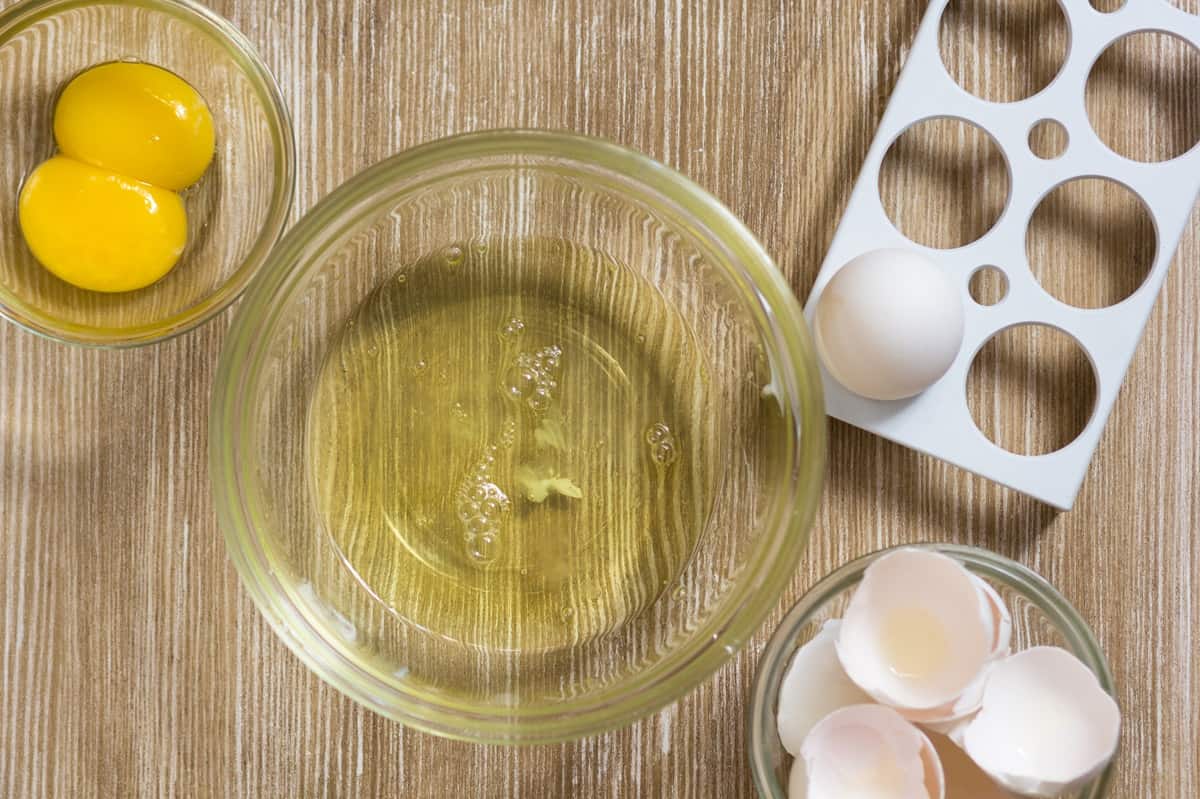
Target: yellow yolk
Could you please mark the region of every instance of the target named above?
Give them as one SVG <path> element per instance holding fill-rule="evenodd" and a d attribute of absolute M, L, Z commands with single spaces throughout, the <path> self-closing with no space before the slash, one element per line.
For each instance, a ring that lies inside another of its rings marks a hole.
<path fill-rule="evenodd" d="M 37 167 L 24 183 L 19 200 L 19 219 L 25 239 L 37 260 L 60 278 L 80 288 L 103 292 L 121 292 L 143 288 L 165 275 L 181 257 L 187 238 L 187 217 L 182 199 L 175 193 L 198 181 L 208 167 L 216 150 L 212 117 L 202 97 L 186 82 L 167 70 L 147 64 L 121 62 L 99 65 L 76 76 L 63 90 L 55 108 L 54 131 L 61 153 Z"/>
<path fill-rule="evenodd" d="M 19 220 L 26 240 L 37 260 L 58 277 L 81 288 L 104 292 L 132 291 L 155 282 L 173 267 L 186 245 L 187 220 L 183 202 L 177 193 L 66 157 L 56 156 L 41 164 L 25 181 L 19 200 Z"/>
<path fill-rule="evenodd" d="M 54 132 L 61 151 L 72 158 L 177 192 L 197 181 L 205 172 L 215 153 L 214 125 L 207 104 L 191 85 L 167 70 L 149 64 L 116 62 L 97 66 L 78 75 L 64 88 L 55 109 Z"/>

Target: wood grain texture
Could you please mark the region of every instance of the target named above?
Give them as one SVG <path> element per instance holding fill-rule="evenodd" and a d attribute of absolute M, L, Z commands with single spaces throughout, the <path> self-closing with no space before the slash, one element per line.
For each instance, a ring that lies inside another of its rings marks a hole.
<path fill-rule="evenodd" d="M 1200 796 L 1200 662 L 1192 629 L 1200 620 L 1200 482 L 1200 279 L 1200 215 L 1194 215 L 1074 511 L 1064 514 L 845 425 L 832 424 L 828 484 L 806 563 L 755 640 L 713 679 L 672 708 L 621 732 L 566 745 L 518 750 L 461 745 L 409 731 L 362 711 L 309 674 L 260 619 L 226 559 L 209 498 L 206 469 L 207 402 L 229 316 L 178 340 L 132 353 L 90 352 L 58 346 L 0 326 L 0 797 L 751 797 L 743 741 L 744 709 L 757 655 L 782 611 L 821 575 L 850 558 L 892 543 L 936 538 L 986 546 L 1029 564 L 1056 583 L 1090 622 L 1112 661 L 1127 721 L 1112 797 L 1171 799 Z M 759 235 L 803 297 L 813 280 L 925 5 L 923 0 L 672 0 L 623 3 L 586 0 L 219 1 L 213 4 L 258 44 L 291 103 L 299 145 L 298 212 L 365 166 L 400 149 L 450 133 L 503 125 L 565 128 L 616 139 L 682 170 L 718 196 Z M 1198 88 L 1181 69 L 1167 80 L 1195 112 Z M 978 69 L 1003 81 L 1011 69 L 983 54 Z M 1076 281 L 1090 280 L 1087 263 L 1066 262 Z M 1024 399 L 1000 397 L 999 408 L 1024 409 Z"/>

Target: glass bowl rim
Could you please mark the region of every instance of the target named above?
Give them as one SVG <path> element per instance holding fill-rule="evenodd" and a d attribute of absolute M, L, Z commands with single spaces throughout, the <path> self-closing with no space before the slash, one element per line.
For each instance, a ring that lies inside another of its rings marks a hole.
<path fill-rule="evenodd" d="M 791 578 L 805 548 L 823 481 L 826 430 L 819 372 L 797 300 L 779 270 L 751 233 L 717 200 L 684 176 L 644 155 L 599 138 L 547 130 L 499 129 L 450 136 L 406 150 L 355 175 L 314 207 L 283 237 L 237 311 L 218 367 L 210 413 L 210 472 L 216 509 L 234 565 L 256 605 L 296 655 L 321 679 L 375 712 L 413 727 L 447 737 L 489 743 L 544 743 L 564 741 L 621 727 L 682 697 L 730 658 L 772 609 Z M 766 339 L 780 399 L 791 411 L 789 490 L 778 489 L 775 512 L 764 526 L 747 573 L 740 574 L 715 619 L 706 620 L 685 646 L 623 683 L 621 698 L 599 700 L 586 707 L 571 701 L 547 710 L 514 708 L 498 713 L 469 704 L 421 700 L 380 679 L 352 660 L 300 612 L 271 567 L 246 489 L 252 474 L 252 459 L 242 454 L 239 441 L 252 421 L 251 399 L 265 353 L 291 297 L 324 265 L 324 257 L 361 221 L 402 200 L 422 174 L 462 161 L 489 157 L 518 158 L 523 169 L 541 158 L 558 165 L 573 163 L 619 179 L 657 199 L 663 209 L 681 210 L 694 226 L 732 254 L 730 265 L 745 272 L 773 338 Z"/>
<path fill-rule="evenodd" d="M 71 323 L 51 324 L 34 311 L 19 297 L 0 286 L 0 317 L 31 333 L 61 343 L 99 349 L 126 349 L 158 343 L 192 330 L 215 318 L 239 298 L 255 276 L 282 235 L 291 210 L 296 180 L 296 147 L 290 114 L 278 83 L 250 41 L 228 21 L 194 0 L 21 0 L 0 13 L 0 47 L 35 24 L 63 12 L 94 6 L 122 6 L 148 9 L 168 14 L 214 38 L 250 83 L 265 114 L 275 158 L 275 183 L 265 220 L 251 248 L 234 271 L 207 296 L 184 309 L 156 321 L 116 328 Z"/>
<path fill-rule="evenodd" d="M 787 799 L 787 788 L 779 784 L 768 756 L 775 744 L 769 738 L 777 736 L 775 719 L 778 690 L 795 649 L 799 633 L 829 601 L 860 581 L 864 570 L 878 558 L 900 549 L 914 549 L 938 552 L 958 559 L 974 573 L 1011 587 L 1033 602 L 1054 621 L 1056 627 L 1068 641 L 1069 647 L 1096 675 L 1103 689 L 1115 697 L 1115 686 L 1111 669 L 1091 628 L 1060 591 L 1045 578 L 1025 565 L 986 549 L 968 545 L 926 542 L 890 546 L 859 557 L 839 567 L 814 584 L 785 615 L 760 656 L 752 686 L 751 702 L 746 720 L 747 753 L 756 790 L 762 799 Z M 1114 766 L 1111 762 L 1092 784 L 1084 799 L 1104 799 Z"/>

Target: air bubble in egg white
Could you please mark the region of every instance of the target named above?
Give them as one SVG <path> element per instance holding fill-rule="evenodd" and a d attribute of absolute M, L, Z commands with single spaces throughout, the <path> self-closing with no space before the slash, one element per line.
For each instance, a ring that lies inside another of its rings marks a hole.
<path fill-rule="evenodd" d="M 655 445 L 669 438 L 670 434 L 670 430 L 665 424 L 659 423 L 655 423 L 650 426 L 645 433 L 648 444 Z"/>
<path fill-rule="evenodd" d="M 525 323 L 517 317 L 513 317 L 506 322 L 501 330 L 502 337 L 509 340 L 518 338 L 522 335 L 525 329 Z"/>
<path fill-rule="evenodd" d="M 494 546 L 484 543 L 481 537 L 468 546 L 468 552 L 471 557 L 478 562 L 485 563 L 489 562 L 495 559 Z"/>

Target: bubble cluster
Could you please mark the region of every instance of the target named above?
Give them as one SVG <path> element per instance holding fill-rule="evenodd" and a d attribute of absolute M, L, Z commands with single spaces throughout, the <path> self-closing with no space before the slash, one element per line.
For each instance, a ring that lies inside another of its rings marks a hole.
<path fill-rule="evenodd" d="M 505 395 L 515 401 L 522 401 L 535 412 L 542 412 L 548 409 L 553 399 L 553 391 L 558 387 L 557 379 L 562 351 L 557 345 L 551 345 L 534 353 L 524 352 L 519 355 L 505 376 L 503 388 Z"/>
<path fill-rule="evenodd" d="M 512 317 L 505 322 L 501 329 L 501 335 L 504 340 L 514 340 L 520 337 L 523 333 L 525 329 L 525 325 L 524 321 L 517 317 Z"/>
<path fill-rule="evenodd" d="M 678 456 L 678 445 L 673 433 L 665 423 L 660 422 L 650 425 L 646 430 L 645 439 L 650 448 L 652 460 L 659 465 L 666 466 L 674 462 Z"/>
<path fill-rule="evenodd" d="M 492 481 L 491 476 L 495 461 L 496 447 L 489 447 L 480 460 L 462 482 L 455 496 L 456 511 L 464 529 L 464 537 L 468 555 L 477 562 L 486 563 L 496 559 L 497 539 L 503 519 L 511 510 L 511 502 L 502 489 Z"/>
<path fill-rule="evenodd" d="M 501 446 L 506 449 L 510 449 L 515 445 L 517 436 L 517 425 L 514 419 L 506 419 L 503 425 L 500 441 Z"/>

